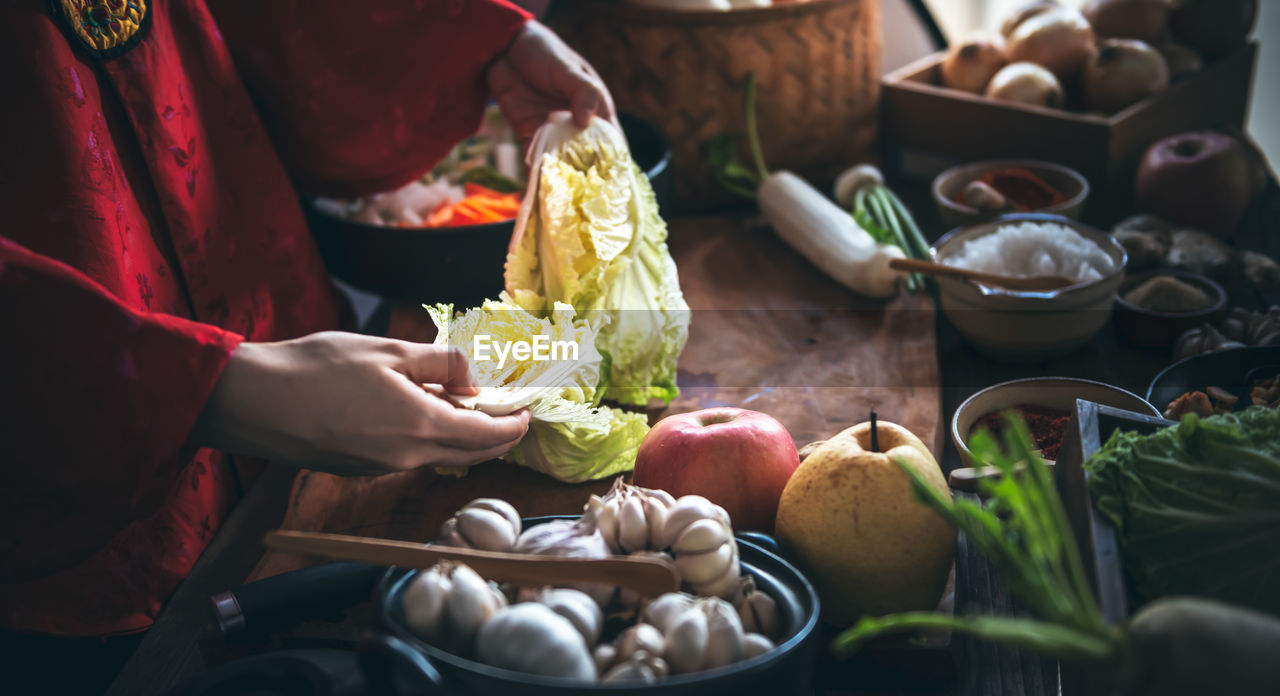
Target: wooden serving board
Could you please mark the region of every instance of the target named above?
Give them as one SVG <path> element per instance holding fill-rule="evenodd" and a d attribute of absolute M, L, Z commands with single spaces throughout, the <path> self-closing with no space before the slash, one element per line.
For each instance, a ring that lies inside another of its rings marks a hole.
<path fill-rule="evenodd" d="M 830 281 L 753 217 L 722 216 L 673 220 L 669 246 L 679 268 L 682 288 L 693 313 L 689 341 L 680 359 L 678 380 L 682 393 L 666 414 L 722 405 L 738 406 L 768 413 L 786 425 L 799 447 L 865 420 L 873 407 L 882 419 L 904 425 L 930 445 L 941 460 L 941 394 L 932 299 L 904 294 L 886 303 L 861 298 Z M 421 541 L 434 539 L 441 523 L 465 502 L 481 496 L 507 498 L 526 516 L 579 513 L 591 493 L 604 493 L 611 480 L 569 485 L 507 462 L 490 462 L 473 468 L 464 478 L 444 477 L 428 469 L 376 478 L 345 478 L 307 471 L 298 473 L 282 527 Z M 393 312 L 390 335 L 411 340 L 431 340 L 435 329 L 419 308 L 403 307 Z M 310 559 L 267 551 L 249 579 L 257 579 L 307 565 Z"/>

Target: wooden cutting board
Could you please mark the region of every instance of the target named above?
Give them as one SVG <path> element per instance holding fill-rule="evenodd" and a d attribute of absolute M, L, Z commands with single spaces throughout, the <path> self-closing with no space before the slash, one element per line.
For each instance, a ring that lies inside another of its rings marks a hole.
<path fill-rule="evenodd" d="M 768 413 L 786 425 L 799 447 L 865 420 L 873 407 L 881 418 L 906 426 L 941 455 L 941 394 L 932 299 L 904 294 L 886 303 L 862 298 L 831 281 L 779 240 L 758 218 L 733 215 L 677 218 L 671 222 L 670 248 L 678 267 L 684 296 L 693 311 L 689 341 L 680 359 L 678 381 L 682 394 L 662 415 L 716 406 L 738 406 Z M 424 541 L 434 538 L 441 523 L 463 504 L 479 496 L 509 499 L 525 516 L 578 513 L 592 493 L 603 493 L 612 481 L 570 485 L 507 462 L 490 462 L 473 468 L 464 478 L 445 477 L 426 470 L 375 478 L 345 478 L 307 471 L 298 473 L 282 527 Z M 411 340 L 431 341 L 435 330 L 421 308 L 403 307 L 393 312 L 390 335 Z M 249 579 L 261 578 L 308 564 L 310 560 L 268 551 Z"/>

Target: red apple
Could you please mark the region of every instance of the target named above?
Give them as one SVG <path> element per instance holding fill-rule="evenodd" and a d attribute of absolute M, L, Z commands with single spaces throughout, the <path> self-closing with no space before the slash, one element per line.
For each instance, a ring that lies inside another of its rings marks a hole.
<path fill-rule="evenodd" d="M 1258 188 L 1258 164 L 1255 154 L 1236 138 L 1226 134 L 1206 131 L 1185 133 L 1160 140 L 1148 149 L 1141 160 L 1136 181 L 1136 203 L 1139 210 L 1164 219 L 1176 226 L 1191 227 L 1226 238 L 1231 236 Z"/>
<path fill-rule="evenodd" d="M 639 447 L 633 477 L 635 485 L 662 489 L 677 497 L 692 494 L 700 495 L 723 507 L 729 514 L 733 528 L 772 532 L 779 500 L 786 483 L 799 464 L 797 449 L 787 429 L 769 415 L 744 409 L 724 407 L 673 415 L 660 420 L 646 436 Z"/>

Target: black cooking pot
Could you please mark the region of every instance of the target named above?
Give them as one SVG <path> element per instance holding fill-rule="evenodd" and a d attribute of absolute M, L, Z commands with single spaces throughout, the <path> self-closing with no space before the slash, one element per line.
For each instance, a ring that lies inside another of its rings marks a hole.
<path fill-rule="evenodd" d="M 819 601 L 814 587 L 796 568 L 773 552 L 777 549 L 771 538 L 756 534 L 737 535 L 742 571 L 754 577 L 757 588 L 775 598 L 786 629 L 775 650 L 725 667 L 689 674 L 672 676 L 652 685 L 629 683 L 589 684 L 493 667 L 457 656 L 420 640 L 406 627 L 402 606 L 402 595 L 419 570 L 390 569 L 381 582 L 378 599 L 380 621 L 392 637 L 379 642 L 383 660 L 404 664 L 416 662 L 417 685 L 423 693 L 447 694 L 451 696 L 543 696 L 567 694 L 603 694 L 657 693 L 675 695 L 711 696 L 750 693 L 803 694 L 812 692 L 811 682 L 815 663 Z M 540 517 L 526 520 L 525 527 L 556 519 L 577 519 L 573 517 Z"/>

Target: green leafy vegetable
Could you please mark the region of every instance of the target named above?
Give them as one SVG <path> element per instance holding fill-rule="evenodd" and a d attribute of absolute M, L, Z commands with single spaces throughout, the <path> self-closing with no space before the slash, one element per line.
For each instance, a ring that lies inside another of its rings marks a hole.
<path fill-rule="evenodd" d="M 968 442 L 977 464 L 998 467 L 1001 477 L 979 481 L 987 502 L 980 504 L 960 497 L 953 502 L 933 489 L 910 468 L 899 461 L 899 467 L 911 478 L 914 494 L 962 531 L 989 560 L 1008 583 L 1013 593 L 1028 607 L 1036 619 L 989 616 L 956 616 L 919 612 L 865 618 L 833 640 L 833 651 L 848 656 L 876 634 L 931 628 L 954 630 L 1067 659 L 1108 660 L 1122 653 L 1123 639 L 1118 629 L 1108 627 L 1093 598 L 1064 511 L 1047 466 L 1039 456 L 1023 422 L 1009 414 L 1003 451 L 986 430 L 980 430 Z"/>
<path fill-rule="evenodd" d="M 898 197 L 883 183 L 870 184 L 859 187 L 853 194 L 851 214 L 855 220 L 879 242 L 897 245 L 911 258 L 931 260 L 929 247 L 912 216 Z M 908 276 L 907 287 L 909 291 L 915 292 L 925 288 L 930 280 L 923 274 L 914 273 Z"/>
<path fill-rule="evenodd" d="M 1180 423 L 1148 435 L 1117 431 L 1085 465 L 1090 474 L 1089 487 L 1097 508 L 1117 526 L 1129 591 L 1139 605 L 1173 594 L 1201 595 L 1280 614 L 1280 411 L 1256 405 L 1242 412 L 1202 418 L 1190 413 Z"/>
<path fill-rule="evenodd" d="M 567 482 L 578 482 L 612 475 L 633 468 L 638 444 L 649 429 L 644 414 L 632 413 L 599 405 L 608 379 L 608 360 L 595 348 L 598 326 L 577 316 L 569 304 L 555 302 L 549 317 L 537 317 L 512 303 L 505 295 L 499 300 L 486 301 L 482 306 L 455 316 L 451 305 L 426 306 L 439 331 L 434 343 L 458 346 L 470 356 L 480 393 L 471 397 L 454 397 L 462 405 L 497 415 L 528 407 L 532 417 L 528 433 L 507 458 Z M 510 345 L 520 341 L 531 343 L 539 336 L 546 337 L 544 359 L 532 352 L 524 359 L 479 346 Z M 559 346 L 559 352 L 552 352 L 551 345 Z M 577 346 L 570 355 L 569 345 Z"/>
<path fill-rule="evenodd" d="M 689 310 L 680 289 L 677 271 L 666 244 L 667 226 L 659 215 L 653 190 L 632 159 L 625 138 L 609 123 L 596 118 L 584 131 L 574 126 L 567 114 L 557 114 L 537 133 L 530 149 L 531 175 L 506 264 L 506 289 L 516 305 L 536 314 L 546 314 L 560 301 L 571 305 L 582 318 L 601 323 L 595 346 L 611 361 L 607 398 L 626 404 L 645 405 L 654 397 L 669 403 L 677 394 L 675 364 L 688 336 Z"/>

